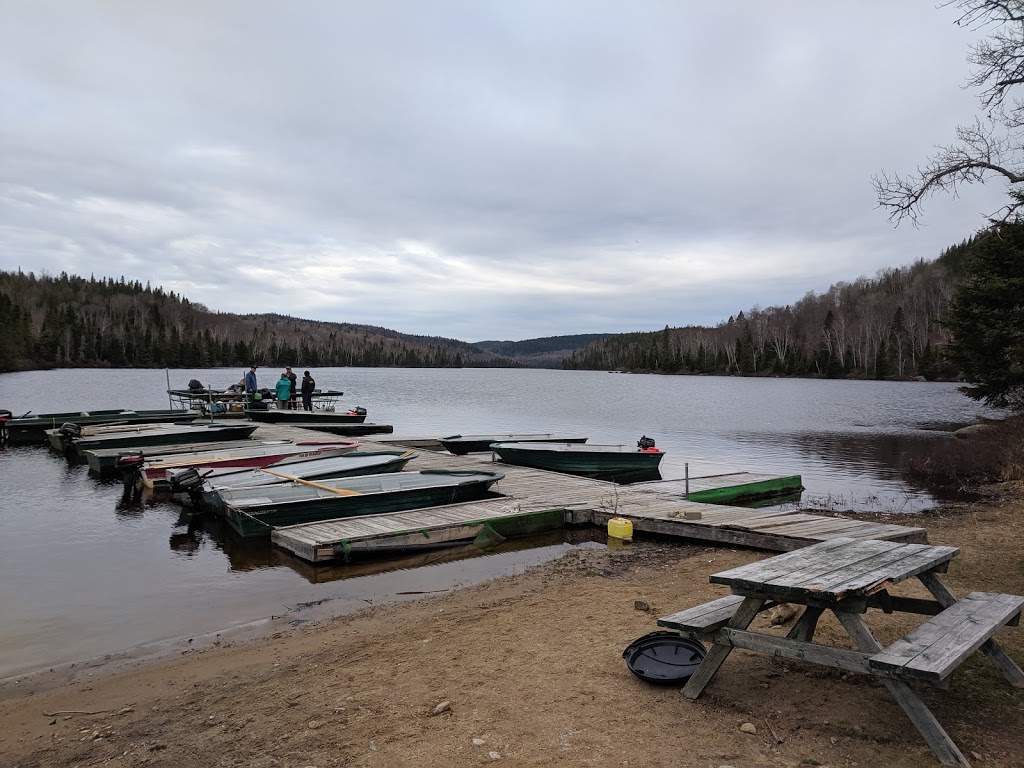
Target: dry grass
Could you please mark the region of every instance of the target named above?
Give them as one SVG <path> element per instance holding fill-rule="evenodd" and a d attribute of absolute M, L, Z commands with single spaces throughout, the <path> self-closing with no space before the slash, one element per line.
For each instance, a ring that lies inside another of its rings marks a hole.
<path fill-rule="evenodd" d="M 908 475 L 933 483 L 959 489 L 966 489 L 988 483 L 1024 480 L 1024 415 L 1015 415 L 1000 421 L 989 421 L 958 439 L 946 441 L 937 446 L 927 458 L 912 461 L 907 468 Z"/>

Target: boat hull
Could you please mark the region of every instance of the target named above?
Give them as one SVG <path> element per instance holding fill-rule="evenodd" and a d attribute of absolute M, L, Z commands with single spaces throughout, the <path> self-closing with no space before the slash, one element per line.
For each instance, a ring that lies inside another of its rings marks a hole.
<path fill-rule="evenodd" d="M 187 456 L 172 456 L 147 462 L 141 472 L 143 485 L 156 490 L 165 489 L 168 485 L 166 475 L 168 469 L 191 467 L 203 470 L 207 469 L 248 468 L 256 469 L 272 466 L 287 466 L 291 462 L 300 462 L 307 459 L 339 456 L 355 450 L 359 444 L 354 442 L 335 445 L 304 446 L 296 445 L 275 449 L 261 449 L 257 446 L 248 451 L 244 450 L 227 451 L 223 454 L 218 454 L 215 447 L 204 455 L 195 455 L 192 459 Z"/>
<path fill-rule="evenodd" d="M 269 536 L 272 530 L 279 527 L 348 517 L 378 514 L 479 500 L 488 496 L 488 489 L 503 476 L 500 472 L 470 473 L 485 476 L 479 479 L 434 486 L 401 488 L 374 493 L 360 493 L 356 495 L 332 495 L 292 502 L 268 500 L 263 502 L 251 497 L 244 506 L 231 501 L 225 501 L 222 515 L 234 531 L 244 537 Z"/>
<path fill-rule="evenodd" d="M 72 422 L 80 426 L 110 424 L 168 423 L 191 420 L 199 415 L 185 411 L 133 411 L 115 410 L 107 411 L 77 412 L 45 414 L 35 417 L 9 420 L 7 428 L 8 434 L 7 440 L 10 445 L 45 445 L 47 441 L 47 431 L 59 428 L 63 423 Z"/>
<path fill-rule="evenodd" d="M 559 444 L 549 449 L 527 444 L 522 446 L 510 443 L 495 443 L 490 447 L 504 463 L 563 473 L 592 477 L 606 477 L 622 475 L 634 475 L 641 477 L 657 472 L 664 453 L 623 449 L 623 446 L 607 446 L 608 450 L 601 450 L 603 446 L 586 446 L 587 450 L 575 449 L 572 444 Z"/>
<path fill-rule="evenodd" d="M 368 416 L 364 413 L 323 411 L 321 412 L 280 409 L 253 410 L 249 409 L 245 413 L 253 421 L 265 423 L 286 423 L 300 425 L 323 423 L 328 424 L 362 424 Z"/>
<path fill-rule="evenodd" d="M 487 452 L 491 450 L 490 445 L 501 442 L 547 442 L 571 444 L 579 444 L 586 443 L 588 437 L 565 437 L 552 434 L 542 434 L 496 435 L 456 435 L 440 438 L 439 441 L 446 450 L 455 455 L 463 455 L 473 452 Z"/>
<path fill-rule="evenodd" d="M 74 439 L 67 447 L 68 456 L 85 462 L 84 452 L 94 448 L 143 448 L 147 446 L 172 445 L 187 443 L 211 443 L 248 438 L 256 429 L 258 425 L 248 424 L 205 424 L 180 430 L 166 429 L 143 430 Z"/>
<path fill-rule="evenodd" d="M 412 451 L 355 451 L 338 457 L 344 461 L 330 462 L 332 468 L 320 471 L 304 469 L 301 465 L 281 464 L 260 468 L 266 471 L 236 472 L 222 474 L 214 473 L 207 477 L 207 486 L 201 496 L 200 506 L 209 511 L 223 513 L 224 505 L 218 490 L 226 488 L 248 488 L 289 482 L 293 478 L 310 481 L 332 480 L 374 474 L 387 474 L 401 471 L 410 460 L 418 455 Z M 302 463 L 311 464 L 319 461 L 308 461 Z M 346 469 L 345 464 L 353 465 Z"/>

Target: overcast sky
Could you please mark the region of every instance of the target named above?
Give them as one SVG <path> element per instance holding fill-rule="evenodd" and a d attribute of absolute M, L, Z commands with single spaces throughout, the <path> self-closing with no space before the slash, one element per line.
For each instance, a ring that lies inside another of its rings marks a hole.
<path fill-rule="evenodd" d="M 926 258 L 974 233 L 1004 200 L 998 185 L 928 202 L 922 228 L 893 227 L 875 203 L 872 173 L 911 170 L 978 112 L 974 93 L 964 90 L 970 32 L 955 26 L 955 9 L 937 9 L 933 0 L 747 2 L 550 0 L 388 1 L 0 0 L 0 269 L 129 278 L 165 287 L 218 311 L 281 313 L 475 341 L 714 324 L 754 305 L 784 305 L 835 283 Z"/>

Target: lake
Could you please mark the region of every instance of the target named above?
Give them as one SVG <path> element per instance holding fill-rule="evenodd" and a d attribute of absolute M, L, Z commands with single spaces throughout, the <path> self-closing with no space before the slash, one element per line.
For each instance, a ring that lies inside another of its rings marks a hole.
<path fill-rule="evenodd" d="M 465 585 L 519 571 L 600 537 L 586 533 L 507 543 L 493 553 L 472 558 L 469 552 L 412 556 L 395 565 L 369 564 L 315 570 L 272 549 L 268 543 L 244 544 L 182 516 L 180 507 L 160 499 L 124 502 L 120 483 L 90 477 L 85 466 L 71 465 L 41 448 L 9 448 L 0 452 L 0 677 L 278 617 L 285 624 Z M 946 383 L 661 376 L 598 372 L 486 369 L 332 369 L 313 370 L 319 387 L 345 391 L 340 405 L 367 407 L 369 422 L 395 425 L 394 437 L 436 437 L 448 434 L 554 432 L 588 435 L 591 443 L 633 444 L 645 434 L 666 452 L 661 474 L 668 479 L 737 471 L 802 475 L 804 506 L 908 514 L 933 507 L 942 500 L 902 478 L 906 462 L 979 415 L 993 415 Z M 241 378 L 242 369 L 186 370 L 109 370 L 79 369 L 0 374 L 0 406 L 15 413 L 114 408 L 167 408 L 166 384 L 182 389 L 193 377 L 219 390 Z M 258 370 L 260 386 L 272 386 L 281 370 L 271 367 Z"/>

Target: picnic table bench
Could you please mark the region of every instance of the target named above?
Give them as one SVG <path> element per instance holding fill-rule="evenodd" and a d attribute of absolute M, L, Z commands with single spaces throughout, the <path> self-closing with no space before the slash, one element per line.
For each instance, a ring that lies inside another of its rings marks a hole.
<path fill-rule="evenodd" d="M 947 688 L 954 670 L 976 650 L 983 651 L 1012 686 L 1024 689 L 1024 672 L 992 638 L 999 627 L 1017 625 L 1024 606 L 1024 597 L 975 591 L 959 601 L 937 577 L 960 551 L 956 548 L 871 540 L 838 538 L 710 576 L 710 582 L 729 586 L 731 595 L 660 618 L 658 624 L 693 637 L 711 639 L 712 647 L 682 691 L 689 698 L 698 698 L 734 647 L 875 676 L 883 682 L 943 764 L 969 767 L 968 761 L 906 680 L 922 680 Z M 870 609 L 912 613 L 931 617 L 917 628 L 883 649 L 860 616 Z M 786 637 L 748 630 L 756 615 L 782 602 L 805 605 L 804 611 Z M 818 620 L 824 611 L 831 610 L 852 639 L 857 651 L 812 642 Z M 890 595 L 889 587 L 916 576 L 935 600 Z"/>

